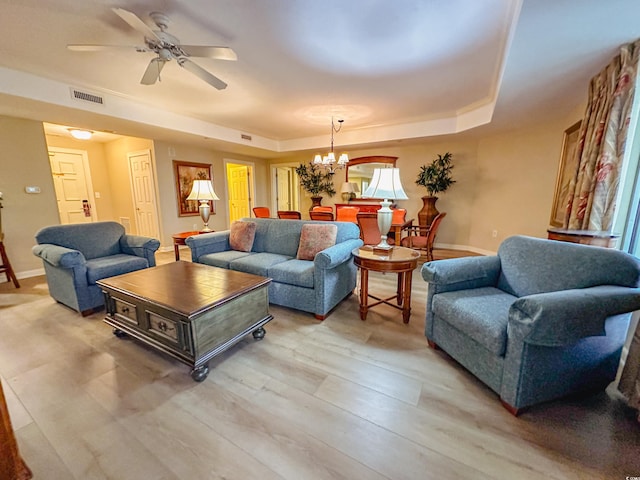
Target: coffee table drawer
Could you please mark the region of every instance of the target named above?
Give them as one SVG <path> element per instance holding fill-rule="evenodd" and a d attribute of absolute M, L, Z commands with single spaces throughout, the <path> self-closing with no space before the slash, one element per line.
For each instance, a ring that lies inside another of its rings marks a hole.
<path fill-rule="evenodd" d="M 181 326 L 180 323 L 157 314 L 153 312 L 147 311 L 148 325 L 148 330 L 154 334 L 161 337 L 165 340 L 171 342 L 176 345 L 178 345 L 182 336 L 180 330 Z"/>
<path fill-rule="evenodd" d="M 118 318 L 125 321 L 138 325 L 136 305 L 130 303 L 118 298 L 113 298 L 114 304 L 114 315 Z"/>

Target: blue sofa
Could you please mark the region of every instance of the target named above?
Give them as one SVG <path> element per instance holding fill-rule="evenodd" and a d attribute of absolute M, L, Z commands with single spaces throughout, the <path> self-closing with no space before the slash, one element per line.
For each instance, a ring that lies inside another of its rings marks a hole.
<path fill-rule="evenodd" d="M 625 341 L 631 312 L 640 308 L 640 263 L 635 257 L 616 250 L 514 235 L 501 244 L 496 256 L 470 257 L 428 262 L 423 267 L 421 273 L 428 286 L 425 333 L 430 345 L 441 348 L 498 394 L 504 406 L 516 416 L 522 408 L 574 393 L 603 389 L 615 379 L 622 347 Z"/>
<path fill-rule="evenodd" d="M 317 222 L 297 220 L 286 220 L 262 218 L 246 218 L 241 221 L 250 221 L 256 224 L 255 237 L 251 252 L 243 252 L 232 250 L 229 242 L 230 230 L 193 236 L 186 239 L 187 246 L 191 249 L 192 261 L 222 268 L 235 270 L 272 278 L 269 288 L 269 299 L 271 303 L 312 313 L 322 321 L 333 308 L 353 291 L 356 283 L 356 270 L 351 252 L 363 244 L 359 237 L 359 227 L 351 222 Z M 326 224 L 331 223 L 337 226 L 336 244 L 318 253 L 313 261 L 296 259 L 302 227 L 306 223 Z"/>
<path fill-rule="evenodd" d="M 120 223 L 107 221 L 103 222 L 59 225 L 46 227 L 37 232 L 35 238 L 38 244 L 32 248 L 33 253 L 43 260 L 50 295 L 57 301 L 79 312 L 85 316 L 104 305 L 104 298 L 101 288 L 95 284 L 97 280 L 155 266 L 155 252 L 160 246 L 159 240 L 146 237 L 125 234 L 125 229 Z"/>

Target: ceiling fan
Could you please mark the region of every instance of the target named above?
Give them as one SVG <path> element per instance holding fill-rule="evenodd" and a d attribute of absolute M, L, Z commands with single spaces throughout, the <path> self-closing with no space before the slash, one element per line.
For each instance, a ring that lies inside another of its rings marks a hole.
<path fill-rule="evenodd" d="M 128 49 L 132 48 L 139 52 L 154 52 L 157 56 L 152 59 L 143 75 L 140 83 L 146 85 L 153 85 L 159 80 L 162 69 L 167 62 L 173 59 L 177 61 L 178 65 L 195 75 L 202 80 L 219 90 L 226 88 L 227 84 L 189 59 L 188 57 L 206 57 L 221 60 L 228 60 L 233 61 L 237 60 L 237 55 L 230 47 L 209 46 L 181 45 L 179 39 L 166 31 L 170 22 L 168 17 L 164 14 L 159 12 L 153 12 L 149 15 L 160 30 L 153 30 L 135 14 L 121 8 L 112 8 L 114 12 L 133 28 L 144 35 L 145 46 L 126 46 L 83 44 L 68 44 L 67 49 L 74 51 L 97 51 L 111 49 Z"/>

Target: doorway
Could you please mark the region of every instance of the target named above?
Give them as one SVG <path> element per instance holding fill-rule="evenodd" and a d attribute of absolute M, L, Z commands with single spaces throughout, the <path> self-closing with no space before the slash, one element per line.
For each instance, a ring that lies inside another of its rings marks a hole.
<path fill-rule="evenodd" d="M 80 223 L 89 223 L 97 220 L 97 212 L 93 201 L 94 195 L 92 184 L 87 152 L 82 150 L 76 150 L 57 147 L 49 148 L 49 156 L 59 216 L 61 224 Z"/>
<path fill-rule="evenodd" d="M 225 161 L 228 198 L 228 211 L 229 225 L 233 222 L 242 218 L 250 217 L 253 205 L 255 192 L 254 175 L 254 166 L 252 163 L 235 161 Z"/>
<path fill-rule="evenodd" d="M 272 166 L 272 191 L 276 193 L 272 201 L 272 209 L 276 211 L 279 210 L 300 210 L 300 195 L 299 180 L 295 170 L 298 164 L 280 164 Z"/>

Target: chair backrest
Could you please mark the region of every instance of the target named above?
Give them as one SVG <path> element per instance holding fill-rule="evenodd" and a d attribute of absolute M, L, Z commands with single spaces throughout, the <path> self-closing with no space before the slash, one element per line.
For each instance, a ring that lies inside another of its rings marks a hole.
<path fill-rule="evenodd" d="M 348 207 L 343 207 L 337 208 L 337 215 L 336 220 L 341 221 L 357 223 L 357 216 L 359 211 L 359 207 L 346 206 Z"/>
<path fill-rule="evenodd" d="M 121 253 L 120 239 L 125 233 L 125 229 L 121 224 L 111 221 L 100 222 L 58 225 L 44 227 L 36 233 L 35 237 L 37 244 L 51 244 L 69 248 L 80 251 L 87 260 Z"/>
<path fill-rule="evenodd" d="M 253 212 L 256 218 L 270 218 L 270 209 L 267 207 L 253 207 Z"/>
<path fill-rule="evenodd" d="M 397 209 L 392 209 L 393 212 L 392 217 L 392 224 L 396 225 L 404 223 L 406 218 L 406 209 L 402 209 L 396 208 Z"/>
<path fill-rule="evenodd" d="M 360 228 L 360 237 L 363 241 L 365 245 L 378 245 L 381 240 L 381 233 L 378 225 L 377 212 L 362 212 L 357 214 L 357 222 Z"/>
<path fill-rule="evenodd" d="M 298 211 L 284 211 L 278 210 L 277 213 L 279 219 L 296 219 L 300 220 L 301 218 L 301 213 Z"/>
<path fill-rule="evenodd" d="M 318 212 L 328 212 L 333 213 L 333 207 L 327 206 L 314 206 L 311 211 Z"/>
<path fill-rule="evenodd" d="M 428 251 L 430 252 L 433 250 L 433 246 L 439 226 L 441 222 L 446 215 L 446 212 L 441 212 L 433 219 L 428 231 L 427 235 L 427 239 L 426 243 Z"/>
<path fill-rule="evenodd" d="M 309 213 L 311 220 L 318 221 L 334 221 L 334 216 L 332 212 L 320 211 L 313 211 L 309 212 Z"/>

